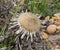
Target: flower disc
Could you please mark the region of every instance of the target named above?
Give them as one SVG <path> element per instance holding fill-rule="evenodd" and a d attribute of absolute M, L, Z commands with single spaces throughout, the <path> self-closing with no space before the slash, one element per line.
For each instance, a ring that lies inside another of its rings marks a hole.
<path fill-rule="evenodd" d="M 40 21 L 37 16 L 29 12 L 25 12 L 27 13 L 23 13 L 19 16 L 18 21 L 18 23 L 26 30 L 32 32 L 36 31 L 36 30 L 40 29 L 41 23 L 40 25 Z"/>

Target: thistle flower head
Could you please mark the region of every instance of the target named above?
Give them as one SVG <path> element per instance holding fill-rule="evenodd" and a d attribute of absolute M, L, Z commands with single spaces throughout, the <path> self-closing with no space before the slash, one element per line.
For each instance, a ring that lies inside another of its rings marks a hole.
<path fill-rule="evenodd" d="M 37 16 L 29 12 L 25 12 L 27 13 L 23 13 L 19 16 L 18 21 L 18 22 L 24 29 L 28 31 L 33 32 L 39 29 L 41 25 L 40 26 L 40 21 L 37 17 Z"/>
<path fill-rule="evenodd" d="M 11 20 L 16 22 L 10 23 L 14 25 L 9 28 L 10 29 L 17 26 L 18 24 L 19 28 L 16 32 L 16 34 L 19 34 L 20 32 L 20 35 L 22 30 L 23 32 L 21 38 L 22 40 L 25 36 L 26 34 L 27 36 L 27 40 L 28 40 L 30 36 L 31 40 L 32 41 L 33 41 L 33 37 L 36 37 L 36 32 L 39 31 L 41 26 L 39 18 L 37 16 L 30 12 L 24 12 L 26 13 L 21 13 L 19 17 L 15 19 L 13 19 Z"/>

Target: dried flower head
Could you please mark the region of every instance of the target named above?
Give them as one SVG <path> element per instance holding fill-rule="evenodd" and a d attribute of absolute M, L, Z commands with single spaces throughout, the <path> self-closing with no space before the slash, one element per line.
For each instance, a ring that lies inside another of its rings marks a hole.
<path fill-rule="evenodd" d="M 17 24 L 19 26 L 19 30 L 16 31 L 17 34 L 21 32 L 22 30 L 24 32 L 21 37 L 22 40 L 26 34 L 27 36 L 27 40 L 30 36 L 31 37 L 31 41 L 33 41 L 33 34 L 35 38 L 36 34 L 36 33 L 40 28 L 41 26 L 40 21 L 37 16 L 32 13 L 28 12 L 24 12 L 26 13 L 21 13 L 19 17 L 15 19 L 12 20 L 13 22 L 15 20 L 14 25 L 9 28 L 10 30 L 13 26 L 14 28 Z"/>
<path fill-rule="evenodd" d="M 23 13 L 23 15 L 22 13 L 18 19 L 18 23 L 24 28 L 25 28 L 25 30 L 32 32 L 33 32 L 40 28 L 40 21 L 34 14 L 30 13 Z"/>

